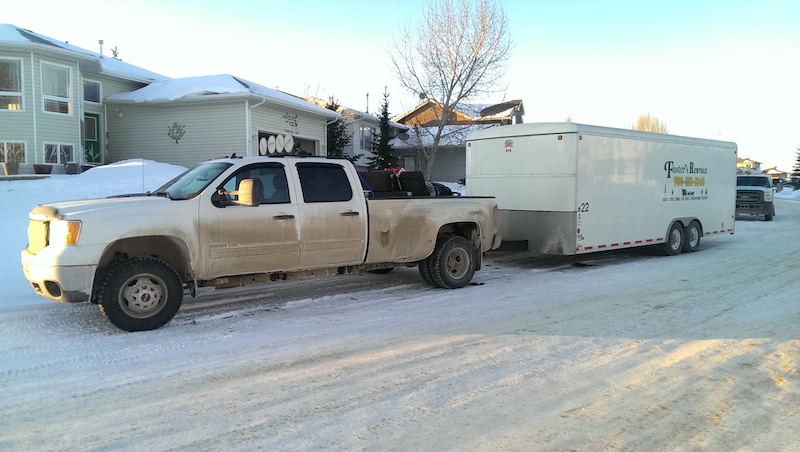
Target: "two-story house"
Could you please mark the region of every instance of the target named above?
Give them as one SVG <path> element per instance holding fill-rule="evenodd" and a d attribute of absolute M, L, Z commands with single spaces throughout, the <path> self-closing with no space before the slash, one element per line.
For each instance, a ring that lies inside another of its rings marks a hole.
<path fill-rule="evenodd" d="M 0 24 L 0 162 L 16 162 L 21 173 L 32 173 L 35 165 L 51 165 L 54 172 L 63 172 L 67 163 L 84 164 L 104 163 L 133 158 L 151 158 L 162 162 L 191 166 L 205 159 L 231 154 L 255 155 L 300 148 L 314 155 L 326 155 L 326 123 L 342 117 L 337 113 L 261 85 L 228 75 L 172 79 L 104 55 L 84 49 L 8 24 Z"/>
<path fill-rule="evenodd" d="M 33 164 L 99 163 L 103 161 L 103 141 L 106 132 L 103 99 L 107 96 L 136 89 L 166 77 L 102 55 L 7 24 L 0 24 L 0 159 L 4 162 L 18 162 L 22 172 L 32 172 Z"/>

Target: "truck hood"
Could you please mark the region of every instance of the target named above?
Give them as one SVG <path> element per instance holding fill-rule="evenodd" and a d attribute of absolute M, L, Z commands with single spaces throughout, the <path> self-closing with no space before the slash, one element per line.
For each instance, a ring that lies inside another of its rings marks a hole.
<path fill-rule="evenodd" d="M 181 203 L 186 201 L 174 201 L 164 197 L 156 196 L 133 196 L 129 197 L 121 197 L 68 201 L 36 206 L 29 215 L 30 219 L 44 221 L 63 219 L 79 218 L 85 215 L 93 215 L 99 212 L 106 214 L 110 210 L 149 212 L 155 213 L 163 212 L 175 207 L 176 203 Z"/>
<path fill-rule="evenodd" d="M 752 191 L 771 192 L 772 188 L 768 187 L 758 186 L 737 186 L 736 189 L 738 191 Z"/>

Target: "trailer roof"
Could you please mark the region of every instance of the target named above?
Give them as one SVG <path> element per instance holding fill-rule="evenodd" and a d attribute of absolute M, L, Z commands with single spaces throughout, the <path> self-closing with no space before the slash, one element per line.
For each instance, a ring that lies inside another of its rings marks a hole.
<path fill-rule="evenodd" d="M 730 147 L 736 150 L 736 144 L 732 142 L 680 136 L 667 134 L 615 128 L 566 122 L 548 122 L 546 123 L 529 123 L 497 126 L 475 132 L 467 136 L 467 141 L 494 138 L 539 135 L 579 133 L 589 135 L 657 141 L 671 141 L 683 143 L 702 143 L 719 147 Z"/>

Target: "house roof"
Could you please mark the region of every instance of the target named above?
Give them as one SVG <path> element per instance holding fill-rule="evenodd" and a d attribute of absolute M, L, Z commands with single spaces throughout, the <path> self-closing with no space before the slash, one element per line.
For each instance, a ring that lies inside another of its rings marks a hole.
<path fill-rule="evenodd" d="M 453 116 L 448 123 L 453 124 L 487 123 L 498 123 L 511 118 L 516 110 L 524 115 L 524 110 L 521 100 L 512 100 L 496 104 L 459 104 L 453 112 Z M 395 118 L 396 122 L 404 124 L 430 126 L 434 125 L 441 116 L 442 104 L 434 99 L 426 99 L 409 111 Z"/>
<path fill-rule="evenodd" d="M 10 24 L 0 24 L 0 45 L 7 47 L 17 47 L 28 50 L 34 48 L 44 52 L 50 52 L 70 56 L 79 60 L 84 64 L 88 63 L 94 64 L 97 71 L 103 74 L 139 82 L 148 83 L 158 80 L 168 79 L 168 77 L 146 70 L 128 63 L 87 50 Z"/>
<path fill-rule="evenodd" d="M 109 96 L 106 100 L 109 103 L 155 103 L 205 99 L 248 96 L 254 96 L 276 104 L 280 104 L 327 117 L 337 119 L 341 117 L 338 113 L 308 102 L 300 98 L 227 74 L 190 77 L 157 81 L 134 91 Z"/>
<path fill-rule="evenodd" d="M 459 147 L 463 148 L 468 135 L 477 131 L 496 126 L 498 124 L 484 123 L 476 123 L 468 125 L 447 125 L 443 127 L 442 134 L 439 144 L 442 147 Z M 409 127 L 404 138 L 396 137 L 389 141 L 394 148 L 400 149 L 404 149 L 420 147 L 427 147 L 432 145 L 436 128 L 430 127 L 414 126 L 416 127 Z"/>
<path fill-rule="evenodd" d="M 379 116 L 357 110 L 352 108 L 339 105 L 337 112 L 346 117 L 352 118 L 353 121 L 364 121 L 376 125 L 380 123 L 380 119 Z M 308 101 L 324 108 L 330 102 L 311 96 L 304 98 Z M 408 126 L 400 123 L 389 121 L 390 127 L 404 131 L 408 129 Z"/>

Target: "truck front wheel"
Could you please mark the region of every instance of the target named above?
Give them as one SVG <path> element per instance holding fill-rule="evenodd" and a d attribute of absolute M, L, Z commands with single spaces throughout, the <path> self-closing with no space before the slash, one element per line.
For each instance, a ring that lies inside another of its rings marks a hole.
<path fill-rule="evenodd" d="M 775 214 L 774 204 L 771 209 L 770 214 L 766 214 L 764 219 L 766 220 L 764 221 L 772 221 Z"/>
<path fill-rule="evenodd" d="M 183 295 L 182 283 L 176 271 L 164 261 L 152 257 L 131 259 L 120 262 L 109 270 L 97 294 L 100 308 L 106 317 L 116 326 L 126 331 L 141 331 L 157 329 L 170 321 L 175 315 L 181 306 Z"/>
<path fill-rule="evenodd" d="M 474 252 L 472 245 L 468 240 L 460 236 L 451 236 L 444 240 L 438 242 L 433 254 L 429 257 L 430 275 L 435 283 L 442 288 L 454 289 L 466 286 L 471 280 L 475 271 Z"/>

